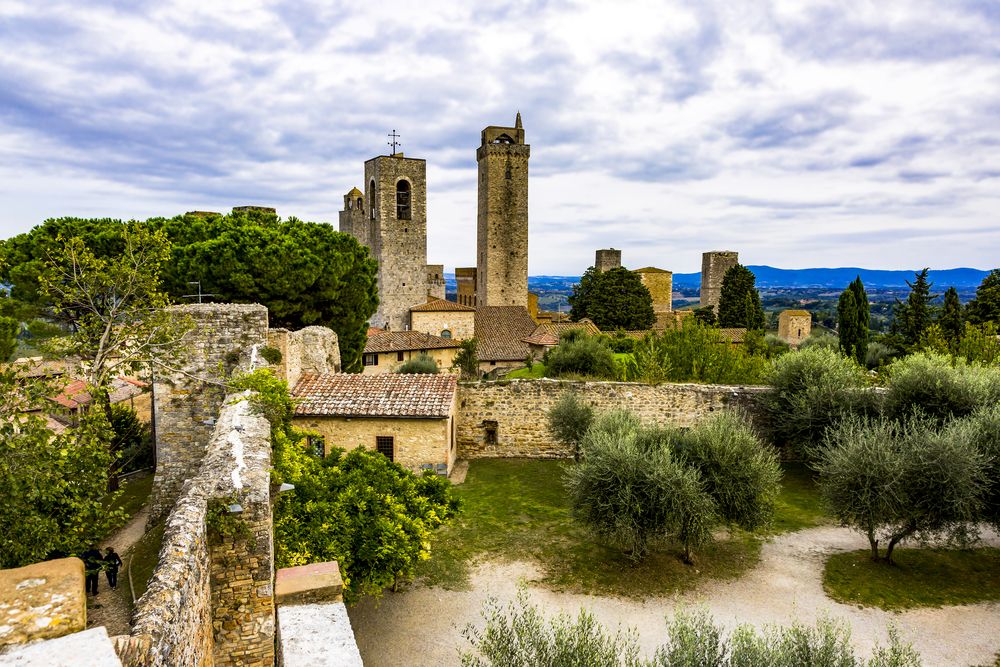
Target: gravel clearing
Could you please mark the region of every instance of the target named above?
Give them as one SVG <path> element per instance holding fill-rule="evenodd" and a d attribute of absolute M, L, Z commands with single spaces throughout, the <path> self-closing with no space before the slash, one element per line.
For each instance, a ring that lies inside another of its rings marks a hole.
<path fill-rule="evenodd" d="M 644 601 L 555 592 L 537 583 L 542 573 L 534 564 L 486 562 L 477 567 L 471 577 L 472 591 L 449 591 L 438 588 L 417 587 L 400 593 L 387 592 L 380 601 L 365 600 L 350 609 L 350 616 L 366 667 L 459 665 L 458 651 L 469 647 L 461 633 L 467 623 L 480 624 L 482 603 L 491 595 L 505 601 L 515 598 L 519 582 L 528 586 L 530 599 L 549 613 L 563 611 L 574 615 L 584 606 L 606 627 L 628 626 L 637 628 L 643 653 L 649 657 L 665 636 L 664 617 L 683 605 L 704 605 L 718 621 L 731 627 L 747 622 L 759 626 L 770 624 L 811 623 L 822 613 L 850 623 L 854 646 L 867 656 L 875 643 L 886 643 L 888 623 L 895 623 L 906 641 L 912 642 L 927 666 L 991 665 L 1000 649 L 1000 602 L 893 612 L 836 603 L 826 596 L 820 583 L 825 555 L 864 548 L 867 543 L 858 533 L 840 527 L 821 527 L 780 535 L 763 545 L 759 566 L 738 580 L 709 582 L 697 590 L 669 598 L 651 598 Z M 1000 546 L 1000 537 L 994 532 L 984 532 L 983 545 Z"/>

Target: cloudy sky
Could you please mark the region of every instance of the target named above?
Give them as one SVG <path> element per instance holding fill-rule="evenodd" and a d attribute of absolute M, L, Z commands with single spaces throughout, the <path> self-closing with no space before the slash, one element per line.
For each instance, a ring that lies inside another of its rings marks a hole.
<path fill-rule="evenodd" d="M 452 267 L 475 264 L 476 148 L 482 126 L 511 123 L 519 109 L 532 150 L 530 192 L 530 273 L 576 274 L 591 264 L 596 247 L 621 247 L 626 266 L 654 265 L 682 272 L 698 271 L 704 250 L 736 249 L 745 263 L 795 268 L 813 266 L 991 268 L 1000 264 L 1000 4 L 996 0 L 724 1 L 513 2 L 506 6 L 472 0 L 399 2 L 169 0 L 95 1 L 0 0 L 0 237 L 22 232 L 48 217 L 67 215 L 138 218 L 247 204 L 275 205 L 281 215 L 336 223 L 344 192 L 363 181 L 363 160 L 387 152 L 386 132 L 398 130 L 407 155 L 428 159 L 429 261 Z"/>

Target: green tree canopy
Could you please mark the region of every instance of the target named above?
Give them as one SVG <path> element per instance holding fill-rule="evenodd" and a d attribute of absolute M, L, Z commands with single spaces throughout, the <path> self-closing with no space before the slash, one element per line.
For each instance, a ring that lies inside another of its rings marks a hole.
<path fill-rule="evenodd" d="M 1000 327 L 1000 269 L 993 269 L 983 280 L 976 290 L 976 295 L 967 305 L 967 314 L 969 321 L 975 324 L 981 324 L 992 323 Z"/>
<path fill-rule="evenodd" d="M 949 287 L 945 292 L 943 305 L 936 321 L 951 350 L 957 349 L 960 340 L 964 332 L 964 319 L 963 310 L 957 290 L 953 287 Z"/>
<path fill-rule="evenodd" d="M 718 323 L 721 328 L 745 328 L 751 330 L 760 330 L 765 328 L 765 317 L 758 292 L 755 286 L 755 275 L 743 265 L 737 264 L 727 270 L 722 282 L 718 312 Z"/>
<path fill-rule="evenodd" d="M 0 316 L 0 364 L 10 360 L 17 348 L 17 335 L 20 328 L 20 324 L 16 318 Z"/>
<path fill-rule="evenodd" d="M 852 357 L 862 365 L 866 363 L 869 333 L 870 311 L 867 294 L 859 275 L 841 295 L 838 304 L 838 323 L 839 345 L 842 352 L 846 355 Z"/>
<path fill-rule="evenodd" d="M 907 281 L 910 292 L 905 302 L 897 299 L 894 309 L 894 319 L 892 325 L 892 332 L 902 337 L 903 344 L 908 348 L 912 348 L 918 345 L 925 330 L 932 322 L 932 308 L 931 303 L 936 296 L 931 294 L 930 290 L 932 286 L 927 277 L 929 268 L 925 268 L 915 274 L 914 282 Z"/>
<path fill-rule="evenodd" d="M 581 278 L 581 282 L 574 287 L 574 293 L 569 298 L 571 306 L 570 318 L 576 321 L 589 317 L 602 331 L 610 331 L 618 329 L 629 330 L 640 330 L 650 328 L 655 320 L 650 293 L 637 274 L 622 267 L 616 267 L 599 274 L 594 267 L 590 267 Z"/>

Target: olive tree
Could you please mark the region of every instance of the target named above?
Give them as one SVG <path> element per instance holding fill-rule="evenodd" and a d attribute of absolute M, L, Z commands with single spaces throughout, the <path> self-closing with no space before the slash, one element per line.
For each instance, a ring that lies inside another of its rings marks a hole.
<path fill-rule="evenodd" d="M 562 394 L 557 402 L 547 413 L 549 427 L 557 441 L 573 449 L 575 458 L 579 458 L 579 447 L 581 441 L 593 422 L 594 417 L 592 408 L 581 400 L 574 392 L 568 391 Z"/>
<path fill-rule="evenodd" d="M 965 424 L 956 424 L 946 431 L 937 430 L 933 421 L 923 418 L 910 418 L 904 421 L 852 417 L 844 420 L 829 432 L 816 464 L 821 492 L 836 517 L 842 524 L 860 531 L 868 538 L 872 560 L 892 563 L 893 549 L 904 539 L 914 538 L 924 541 L 937 535 L 961 541 L 975 529 L 973 523 L 980 517 L 981 497 L 985 489 L 986 460 L 972 443 L 972 430 Z M 880 552 L 880 542 L 885 544 L 884 552 Z"/>

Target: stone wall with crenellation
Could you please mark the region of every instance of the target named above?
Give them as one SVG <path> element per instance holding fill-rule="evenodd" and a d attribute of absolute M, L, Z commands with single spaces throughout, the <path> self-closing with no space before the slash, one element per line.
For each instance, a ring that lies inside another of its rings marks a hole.
<path fill-rule="evenodd" d="M 501 382 L 460 383 L 458 396 L 457 443 L 459 458 L 502 458 L 506 457 L 569 458 L 574 452 L 554 438 L 547 427 L 547 413 L 565 391 L 572 391 L 597 411 L 626 408 L 636 413 L 643 421 L 690 426 L 717 410 L 733 407 L 743 408 L 753 416 L 754 397 L 767 390 L 765 387 L 682 384 L 651 385 L 634 383 L 566 381 L 544 379 Z"/>

